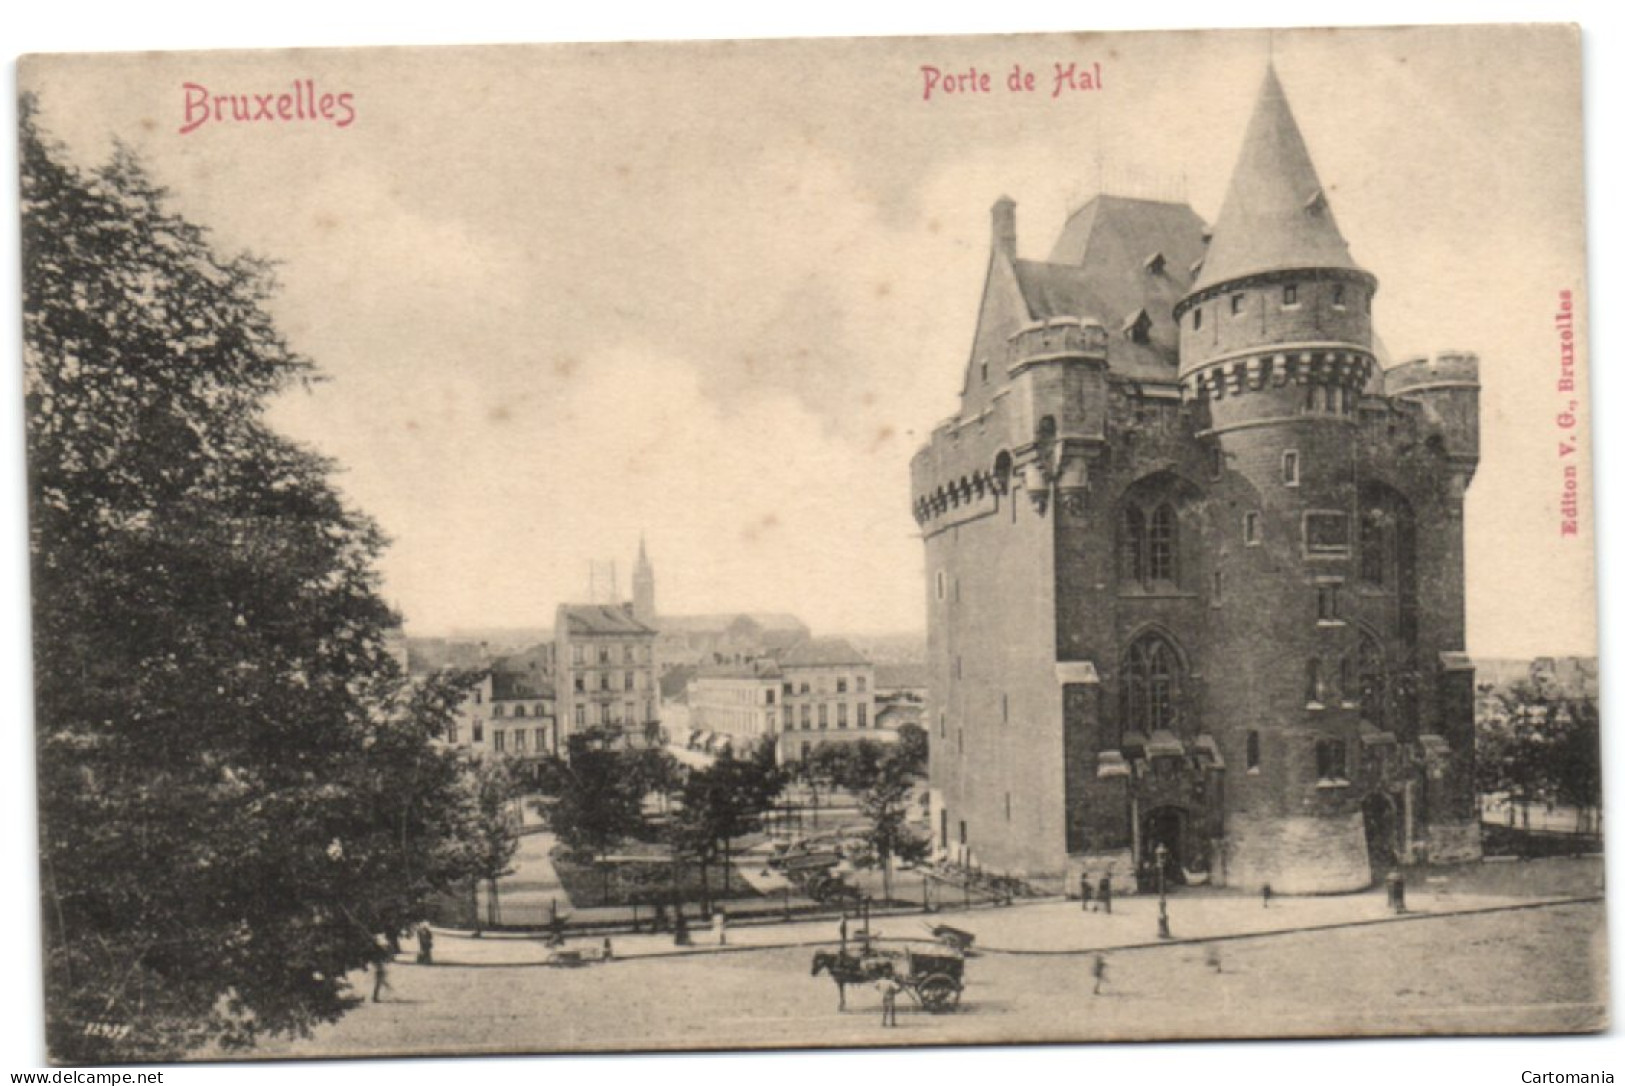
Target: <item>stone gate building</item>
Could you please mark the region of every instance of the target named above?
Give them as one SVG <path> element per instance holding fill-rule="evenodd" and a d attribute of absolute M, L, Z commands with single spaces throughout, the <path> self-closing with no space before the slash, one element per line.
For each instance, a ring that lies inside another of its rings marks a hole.
<path fill-rule="evenodd" d="M 1377 278 L 1352 259 L 1273 68 L 1266 75 L 1220 217 L 1210 233 L 1188 205 L 1100 195 L 1071 216 L 1046 262 L 1019 258 L 1013 201 L 993 205 L 991 257 L 958 414 L 938 427 L 912 464 L 912 495 L 927 554 L 932 802 L 937 844 L 951 855 L 1039 880 L 1110 867 L 1119 880 L 1148 873 L 1161 845 L 1169 877 L 1301 893 L 1357 890 L 1394 861 L 1475 857 L 1479 851 L 1473 787 L 1473 668 L 1464 654 L 1463 497 L 1477 464 L 1477 361 L 1462 353 L 1384 367 L 1371 327 Z"/>

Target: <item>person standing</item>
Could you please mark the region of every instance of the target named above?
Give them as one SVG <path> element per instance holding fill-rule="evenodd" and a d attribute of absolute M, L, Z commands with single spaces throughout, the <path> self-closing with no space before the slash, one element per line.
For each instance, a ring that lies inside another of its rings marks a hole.
<path fill-rule="evenodd" d="M 725 910 L 719 905 L 712 920 L 718 946 L 727 946 L 727 918 Z"/>
<path fill-rule="evenodd" d="M 419 924 L 417 930 L 418 954 L 418 963 L 428 965 L 433 964 L 433 947 L 434 939 L 432 930 L 427 922 Z"/>
<path fill-rule="evenodd" d="M 1080 875 L 1080 897 L 1082 910 L 1086 912 L 1093 910 L 1093 887 L 1086 871 Z"/>
<path fill-rule="evenodd" d="M 1266 882 L 1261 889 L 1261 895 L 1263 907 L 1269 909 L 1273 894 L 1273 890 L 1271 885 Z"/>
<path fill-rule="evenodd" d="M 1112 882 L 1109 870 L 1100 880 L 1099 889 L 1099 900 L 1101 911 L 1109 915 L 1112 911 Z"/>
<path fill-rule="evenodd" d="M 387 989 L 393 992 L 393 988 L 388 978 L 387 963 L 385 959 L 381 959 L 373 965 L 374 973 L 374 984 L 371 998 L 371 1002 L 380 1003 L 383 991 Z"/>
<path fill-rule="evenodd" d="M 875 984 L 882 997 L 882 1027 L 895 1027 L 897 995 L 901 988 L 901 985 L 889 970 L 878 977 Z"/>
<path fill-rule="evenodd" d="M 1098 996 L 1101 992 L 1102 986 L 1106 977 L 1107 967 L 1104 955 L 1097 953 L 1093 959 L 1091 970 L 1094 980 L 1093 994 Z"/>

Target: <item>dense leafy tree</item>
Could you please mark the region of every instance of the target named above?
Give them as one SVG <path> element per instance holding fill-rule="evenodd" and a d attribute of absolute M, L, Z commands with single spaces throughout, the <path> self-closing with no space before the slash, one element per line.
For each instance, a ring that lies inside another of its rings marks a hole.
<path fill-rule="evenodd" d="M 922 726 L 911 723 L 904 723 L 897 728 L 896 755 L 907 770 L 915 776 L 923 778 L 929 773 L 929 734 Z"/>
<path fill-rule="evenodd" d="M 465 780 L 468 791 L 469 826 L 461 837 L 469 851 L 468 865 L 476 877 L 487 881 L 488 922 L 494 925 L 501 922 L 497 880 L 513 872 L 513 861 L 519 846 L 519 815 L 516 805 L 520 791 L 518 782 L 505 759 L 472 759 L 467 763 Z"/>
<path fill-rule="evenodd" d="M 764 743 L 748 757 L 741 760 L 725 749 L 710 767 L 690 772 L 682 790 L 681 806 L 676 813 L 672 830 L 672 844 L 678 855 L 701 864 L 702 885 L 709 892 L 705 872 L 712 863 L 721 861 L 724 894 L 729 886 L 732 840 L 761 829 L 763 816 L 772 808 L 788 781 L 788 775 L 776 763 L 773 747 Z"/>
<path fill-rule="evenodd" d="M 683 766 L 666 750 L 659 748 L 643 748 L 629 754 L 631 761 L 630 769 L 644 793 L 659 796 L 663 808 L 668 807 L 670 798 L 681 788 L 684 780 Z"/>
<path fill-rule="evenodd" d="M 876 768 L 873 779 L 860 796 L 860 807 L 869 824 L 861 836 L 864 848 L 856 860 L 862 865 L 878 867 L 882 874 L 884 899 L 890 900 L 893 861 L 914 862 L 924 859 L 929 849 L 928 840 L 907 826 L 907 813 L 915 785 L 913 771 L 901 750 L 894 750 L 890 755 L 881 759 Z"/>
<path fill-rule="evenodd" d="M 1601 803 L 1601 751 L 1597 706 L 1594 698 L 1562 689 L 1537 677 L 1500 687 L 1481 687 L 1481 710 L 1476 735 L 1476 767 L 1479 791 L 1507 796 L 1509 825 L 1514 820 L 1514 804 L 1542 800 L 1576 807 L 1581 823 L 1589 823 Z"/>
<path fill-rule="evenodd" d="M 601 861 L 617 842 L 641 834 L 645 828 L 642 810 L 644 783 L 631 769 L 626 753 L 609 750 L 580 750 L 566 763 L 560 763 L 560 789 L 555 800 L 547 809 L 551 827 L 565 846 L 573 851 Z"/>
<path fill-rule="evenodd" d="M 453 835 L 463 820 L 456 759 L 432 744 L 459 696 L 451 680 L 409 692 L 382 639 L 393 617 L 378 594 L 373 564 L 384 542 L 371 522 L 345 508 L 328 480 L 330 464 L 271 432 L 264 419 L 269 399 L 313 374 L 280 336 L 265 309 L 275 284 L 264 261 L 217 256 L 202 229 L 176 216 L 129 152 L 86 172 L 40 134 L 32 103 L 24 101 L 20 129 L 25 365 L 47 1039 L 52 1058 L 73 1063 L 169 1058 L 204 1045 L 248 1045 L 263 1032 L 299 1032 L 340 1015 L 353 998 L 346 975 L 382 957 L 379 938 L 420 915 L 424 895 L 457 877 L 465 856 Z"/>

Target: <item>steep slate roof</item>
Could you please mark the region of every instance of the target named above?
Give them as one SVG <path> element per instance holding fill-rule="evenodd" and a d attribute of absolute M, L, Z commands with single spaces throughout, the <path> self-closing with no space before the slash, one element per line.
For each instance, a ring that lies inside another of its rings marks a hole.
<path fill-rule="evenodd" d="M 1064 316 L 1098 320 L 1109 331 L 1108 361 L 1113 373 L 1144 381 L 1173 381 L 1177 370 L 1178 330 L 1171 313 L 1175 303 L 1191 289 L 1192 265 L 1204 256 L 1203 221 L 1186 204 L 1104 195 L 1091 200 L 1070 217 L 1047 261 L 1014 260 L 1014 272 L 1031 321 Z M 1124 327 L 1143 309 L 1150 320 L 1147 342 L 1138 342 L 1124 334 Z"/>
<path fill-rule="evenodd" d="M 625 607 L 606 605 L 562 605 L 560 609 L 561 617 L 567 622 L 569 635 L 651 635 L 655 633 L 654 629 L 636 620 Z"/>
<path fill-rule="evenodd" d="M 781 654 L 778 659 L 781 667 L 864 666 L 871 662 L 845 640 L 840 638 L 818 638 L 801 641 Z"/>
<path fill-rule="evenodd" d="M 1218 283 L 1259 272 L 1296 268 L 1358 269 L 1339 230 L 1277 75 L 1270 64 L 1244 138 L 1241 153 L 1215 228 L 1208 255 L 1193 289 L 1199 290 Z"/>

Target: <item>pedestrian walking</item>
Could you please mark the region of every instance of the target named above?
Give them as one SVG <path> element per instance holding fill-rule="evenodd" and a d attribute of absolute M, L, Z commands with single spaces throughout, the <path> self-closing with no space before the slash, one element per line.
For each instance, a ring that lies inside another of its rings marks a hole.
<path fill-rule="evenodd" d="M 714 913 L 713 926 L 718 946 L 727 946 L 727 918 L 725 910 L 719 906 Z"/>
<path fill-rule="evenodd" d="M 1080 877 L 1080 897 L 1082 910 L 1086 912 L 1093 911 L 1093 886 L 1086 871 Z"/>
<path fill-rule="evenodd" d="M 848 929 L 848 919 L 843 912 L 839 926 L 839 940 L 844 953 L 847 945 L 849 932 Z"/>
<path fill-rule="evenodd" d="M 418 955 L 417 959 L 420 964 L 428 965 L 433 964 L 433 946 L 434 938 L 429 923 L 425 922 L 420 924 L 416 930 L 416 934 L 418 945 Z"/>
<path fill-rule="evenodd" d="M 686 915 L 680 903 L 676 906 L 676 913 L 674 935 L 674 945 L 680 947 L 692 946 L 692 939 Z"/>
<path fill-rule="evenodd" d="M 1273 890 L 1271 885 L 1266 882 L 1261 889 L 1261 897 L 1264 908 L 1269 909 L 1273 895 Z"/>
<path fill-rule="evenodd" d="M 1210 944 L 1207 948 L 1205 954 L 1205 963 L 1216 973 L 1222 973 L 1222 959 L 1220 950 L 1218 946 Z"/>
<path fill-rule="evenodd" d="M 1093 959 L 1091 970 L 1094 980 L 1093 995 L 1101 995 L 1101 990 L 1107 974 L 1107 966 L 1105 956 L 1097 953 Z"/>
<path fill-rule="evenodd" d="M 882 1027 L 895 1027 L 897 997 L 902 985 L 889 970 L 876 979 L 875 985 L 881 994 L 882 1002 Z"/>
<path fill-rule="evenodd" d="M 383 959 L 374 964 L 374 984 L 371 997 L 371 1001 L 375 1003 L 381 1002 L 382 993 L 386 988 L 393 994 L 393 988 L 388 978 L 387 963 Z"/>
<path fill-rule="evenodd" d="M 603 940 L 602 947 L 602 960 L 609 963 L 614 958 L 612 944 L 610 937 L 606 936 Z"/>
<path fill-rule="evenodd" d="M 1101 911 L 1109 915 L 1112 911 L 1112 880 L 1109 870 L 1100 880 L 1098 895 Z"/>

